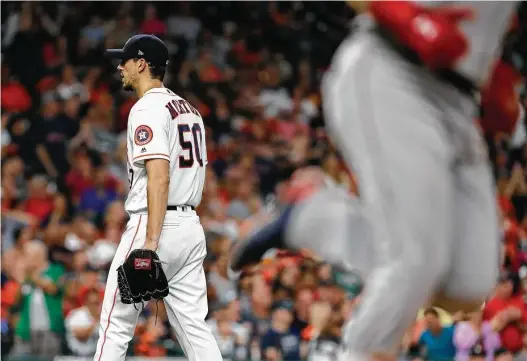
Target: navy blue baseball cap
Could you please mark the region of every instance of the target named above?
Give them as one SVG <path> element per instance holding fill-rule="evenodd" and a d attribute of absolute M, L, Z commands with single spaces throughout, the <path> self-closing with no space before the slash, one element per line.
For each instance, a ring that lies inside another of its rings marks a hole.
<path fill-rule="evenodd" d="M 167 66 L 169 59 L 169 53 L 168 49 L 162 40 L 153 35 L 144 34 L 140 34 L 132 37 L 126 42 L 122 49 L 108 49 L 105 51 L 105 55 L 110 58 L 119 59 L 124 62 L 130 59 L 136 59 L 143 58 L 149 63 L 155 66 Z"/>

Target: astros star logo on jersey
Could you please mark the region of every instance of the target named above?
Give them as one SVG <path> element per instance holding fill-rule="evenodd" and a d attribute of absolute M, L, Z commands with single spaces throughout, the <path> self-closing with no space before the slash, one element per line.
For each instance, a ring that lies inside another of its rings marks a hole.
<path fill-rule="evenodd" d="M 152 129 L 149 127 L 145 125 L 141 125 L 136 128 L 134 139 L 135 143 L 140 146 L 147 144 L 152 140 L 153 134 Z"/>

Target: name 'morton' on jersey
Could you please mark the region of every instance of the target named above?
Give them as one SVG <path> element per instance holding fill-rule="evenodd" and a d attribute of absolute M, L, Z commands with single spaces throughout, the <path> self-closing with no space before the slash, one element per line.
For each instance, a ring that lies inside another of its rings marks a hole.
<path fill-rule="evenodd" d="M 127 156 L 130 190 L 125 206 L 127 212 L 135 212 L 147 210 L 147 176 L 144 164 L 145 160 L 156 158 L 165 159 L 170 162 L 170 179 L 168 204 L 197 206 L 201 200 L 204 183 L 207 160 L 205 134 L 202 117 L 195 107 L 168 89 L 164 88 L 155 88 L 145 93 L 143 97 L 135 104 L 130 113 L 128 127 Z"/>

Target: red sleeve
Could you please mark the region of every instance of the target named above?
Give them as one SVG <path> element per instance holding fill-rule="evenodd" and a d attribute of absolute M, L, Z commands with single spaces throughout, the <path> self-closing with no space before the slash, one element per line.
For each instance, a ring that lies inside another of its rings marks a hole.
<path fill-rule="evenodd" d="M 494 316 L 495 312 L 493 309 L 493 303 L 491 299 L 485 306 L 483 312 L 483 319 L 484 321 L 488 321 L 492 319 Z"/>
<path fill-rule="evenodd" d="M 523 299 L 522 297 L 519 297 L 518 301 L 520 308 L 522 312 L 522 320 L 525 325 L 527 325 L 527 305 Z"/>

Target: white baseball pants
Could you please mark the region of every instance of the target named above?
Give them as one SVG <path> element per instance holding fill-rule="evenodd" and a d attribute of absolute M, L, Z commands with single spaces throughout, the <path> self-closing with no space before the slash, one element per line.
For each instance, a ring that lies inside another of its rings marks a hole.
<path fill-rule="evenodd" d="M 169 283 L 170 291 L 164 301 L 170 323 L 185 354 L 189 361 L 221 361 L 222 357 L 216 342 L 205 321 L 208 310 L 205 274 L 203 268 L 203 261 L 206 255 L 206 244 L 204 232 L 196 212 L 190 211 L 167 211 L 157 252 L 161 261 Z M 141 308 L 121 303 L 117 283 L 117 268 L 123 264 L 131 250 L 142 247 L 145 241 L 147 220 L 147 214 L 133 214 L 130 218 L 112 263 L 107 282 L 102 308 L 98 343 L 94 361 L 124 361 L 130 339 L 132 339 Z"/>

